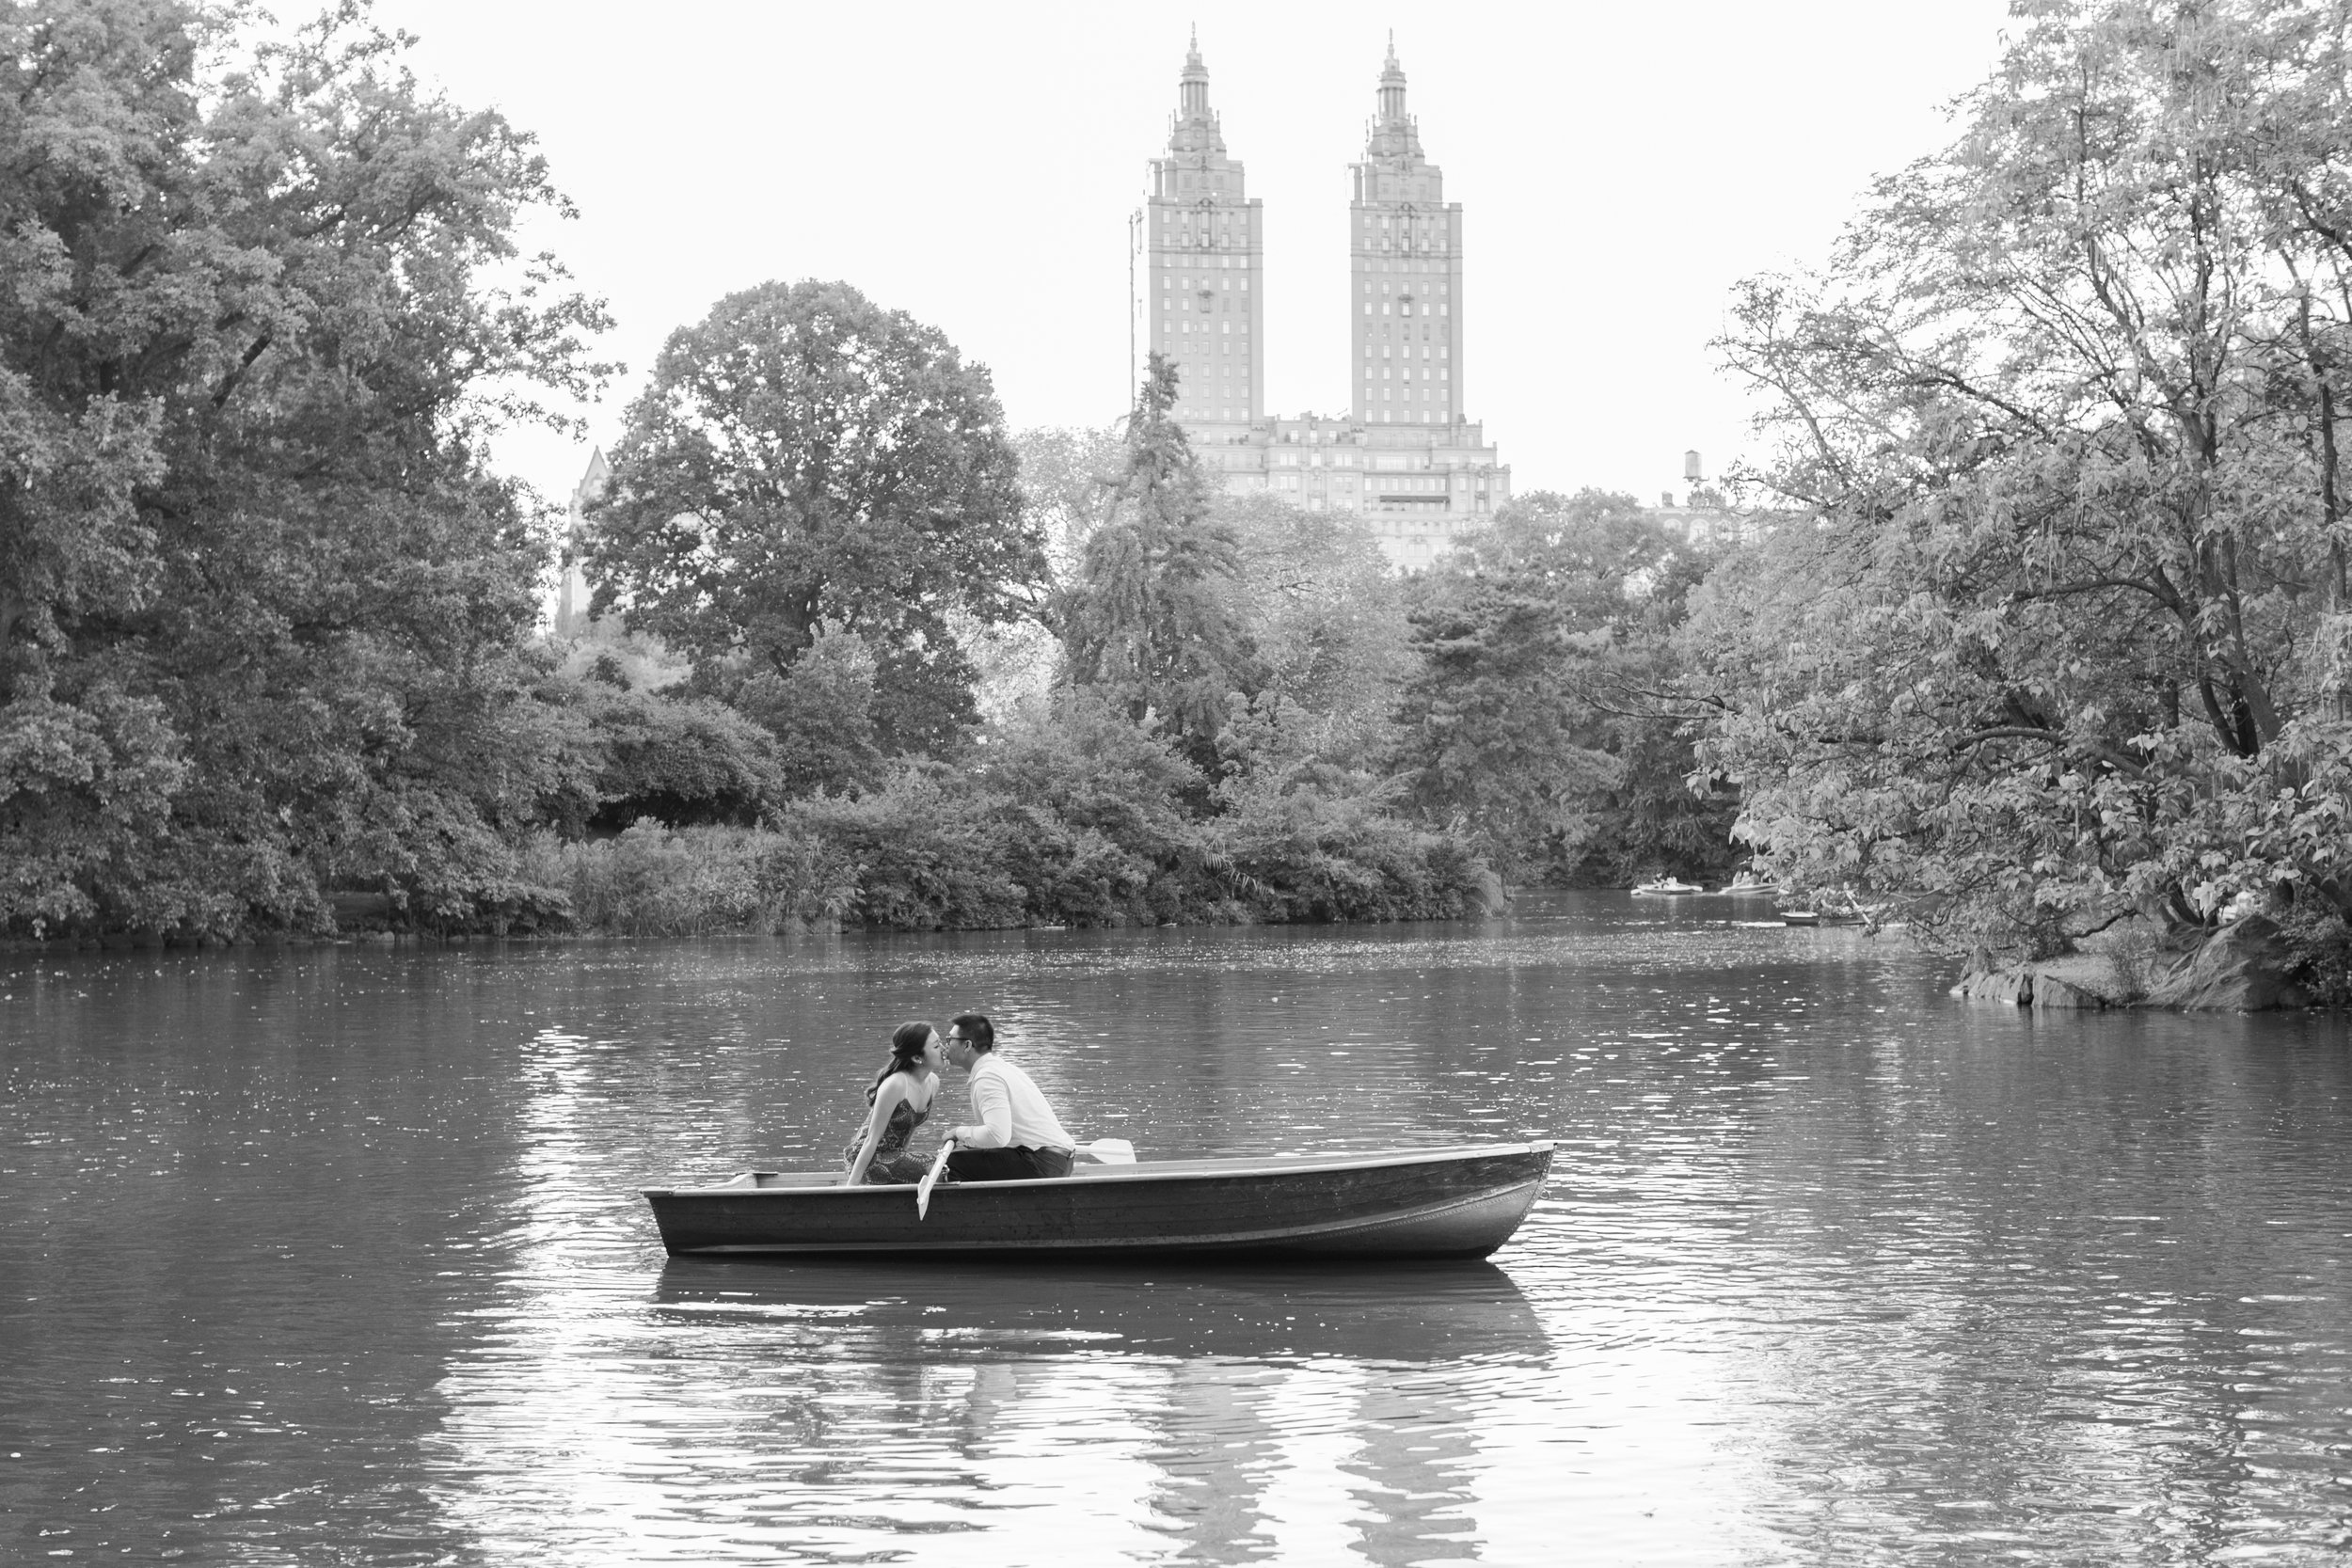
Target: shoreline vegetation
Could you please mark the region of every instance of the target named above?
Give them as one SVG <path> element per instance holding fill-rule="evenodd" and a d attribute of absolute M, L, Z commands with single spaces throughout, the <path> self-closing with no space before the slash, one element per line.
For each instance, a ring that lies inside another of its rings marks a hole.
<path fill-rule="evenodd" d="M 1131 408 L 1105 429 L 1011 431 L 988 375 L 936 329 L 834 280 L 773 281 L 730 293 L 672 334 L 623 414 L 605 484 L 579 526 L 487 461 L 492 434 L 597 398 L 626 372 L 594 354 L 610 314 L 516 234 L 565 202 L 528 134 L 420 85 L 361 4 L 261 39 L 238 10 L 184 0 L 64 0 L 0 14 L 13 94 L 1 132 L 0 410 L 0 943 L 210 946 L 379 930 L 427 937 L 1448 919 L 1500 909 L 1506 885 L 1611 886 L 1768 872 L 1792 905 L 1840 897 L 1968 964 L 1963 990 L 2037 1005 L 2322 1006 L 2352 1002 L 2352 511 L 2338 454 L 2352 401 L 2352 64 L 2318 4 L 2032 5 L 1948 150 L 1877 183 L 1820 271 L 1742 283 L 1718 354 L 1756 395 L 1766 458 L 1690 501 L 1722 527 L 1673 531 L 1628 495 L 1522 493 L 1422 571 L 1396 574 L 1358 518 L 1228 492 L 1173 418 L 1177 370 L 1154 355 Z M 578 624 L 545 626 L 551 575 L 577 568 L 592 595 Z"/>
<path fill-rule="evenodd" d="M 837 281 L 771 282 L 730 294 L 669 338 L 612 444 L 608 483 L 580 526 L 486 464 L 485 436 L 517 420 L 556 424 L 531 394 L 593 397 L 622 372 L 590 353 L 609 319 L 551 258 L 516 254 L 516 225 L 564 201 L 526 135 L 421 87 L 358 6 L 239 51 L 239 13 L 166 0 L 74 0 L 4 18 L 24 112 L 0 123 L 10 167 L 0 296 L 14 445 L 0 447 L 0 939 L 208 945 L 376 927 L 417 934 L 717 932 L 827 922 L 909 929 L 1442 918 L 1500 907 L 1503 879 L 1609 874 L 1645 861 L 1727 862 L 1730 791 L 1690 792 L 1676 719 L 1607 712 L 1591 692 L 1611 673 L 1656 673 L 1696 562 L 1620 496 L 1526 497 L 1459 562 L 1400 578 L 1356 519 L 1224 493 L 1172 417 L 1177 372 L 1156 356 L 1130 411 L 1109 430 L 1010 432 L 988 375 L 936 330 Z M 550 631 L 541 620 L 550 573 L 578 568 L 593 592 L 584 618 Z"/>

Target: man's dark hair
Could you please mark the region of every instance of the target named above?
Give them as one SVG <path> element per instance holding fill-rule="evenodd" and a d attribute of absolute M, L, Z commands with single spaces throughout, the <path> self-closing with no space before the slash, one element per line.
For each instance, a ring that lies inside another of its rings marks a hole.
<path fill-rule="evenodd" d="M 986 1015 L 974 1011 L 955 1016 L 951 1021 L 951 1027 L 963 1033 L 977 1051 L 984 1053 L 993 1051 L 994 1032 L 993 1025 Z"/>

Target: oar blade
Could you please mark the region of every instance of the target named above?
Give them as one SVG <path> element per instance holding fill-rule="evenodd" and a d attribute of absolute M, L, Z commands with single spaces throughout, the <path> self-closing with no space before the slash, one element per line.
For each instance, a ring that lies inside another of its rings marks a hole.
<path fill-rule="evenodd" d="M 932 1190 L 945 1168 L 953 1145 L 943 1145 L 929 1170 L 918 1185 L 916 1191 L 918 1221 L 927 1217 L 928 1206 Z"/>

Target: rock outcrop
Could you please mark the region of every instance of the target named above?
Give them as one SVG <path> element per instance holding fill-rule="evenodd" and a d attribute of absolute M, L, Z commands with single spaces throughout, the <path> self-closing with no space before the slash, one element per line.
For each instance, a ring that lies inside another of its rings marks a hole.
<path fill-rule="evenodd" d="M 2253 1011 L 2309 1006 L 2312 998 L 2283 974 L 2288 959 L 2278 923 L 2267 915 L 2254 912 L 2220 928 L 2152 987 L 2145 1005 L 2193 1010 Z"/>
<path fill-rule="evenodd" d="M 2032 1006 L 2038 1010 L 2098 1010 L 2121 1004 L 2100 990 L 2045 972 L 2034 977 Z"/>
<path fill-rule="evenodd" d="M 2096 1010 L 2123 1004 L 2112 994 L 2105 961 L 2094 955 L 2079 955 L 2000 969 L 1974 966 L 1950 991 L 1953 996 L 2046 1010 Z"/>
<path fill-rule="evenodd" d="M 1971 969 L 1948 993 L 1955 997 L 2026 1006 L 2032 1006 L 2034 999 L 2034 974 L 2028 967 L 2021 967 L 1998 970 Z"/>
<path fill-rule="evenodd" d="M 1981 953 L 1949 993 L 1953 996 L 2045 1010 L 2095 1009 L 2122 1006 L 2158 1006 L 2186 1010 L 2254 1011 L 2309 1006 L 2312 998 L 2284 975 L 2288 959 L 2276 921 L 2257 912 L 2224 926 L 2156 980 L 2143 997 L 2119 996 L 2110 965 L 2098 954 L 2081 954 L 1995 970 Z"/>

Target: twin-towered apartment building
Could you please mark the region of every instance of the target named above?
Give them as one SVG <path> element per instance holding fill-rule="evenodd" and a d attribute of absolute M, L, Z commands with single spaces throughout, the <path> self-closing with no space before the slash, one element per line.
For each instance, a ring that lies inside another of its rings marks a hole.
<path fill-rule="evenodd" d="M 1263 242 L 1261 202 L 1247 196 L 1243 164 L 1228 155 L 1196 38 L 1182 74 L 1167 150 L 1152 161 L 1143 242 L 1145 341 L 1178 366 L 1179 416 L 1205 464 L 1235 493 L 1269 492 L 1311 509 L 1360 513 L 1399 564 L 1420 565 L 1444 550 L 1457 531 L 1485 522 L 1509 495 L 1509 471 L 1464 411 L 1465 332 L 1462 207 L 1443 200 L 1441 170 L 1425 160 L 1391 43 L 1363 157 L 1352 166 L 1349 287 L 1351 415 L 1268 418 L 1263 405 Z"/>

